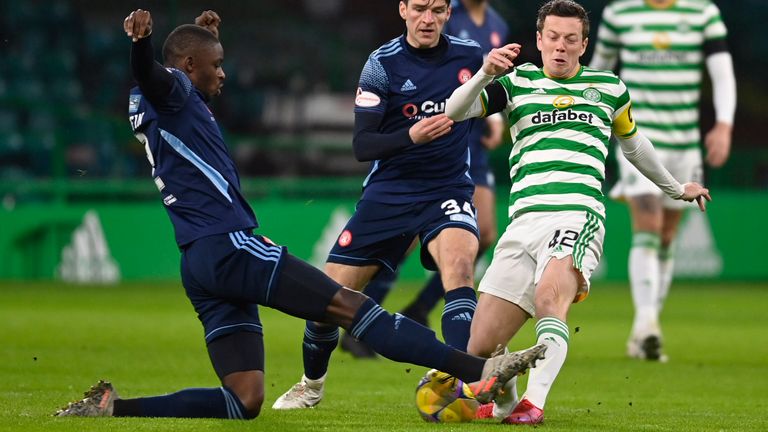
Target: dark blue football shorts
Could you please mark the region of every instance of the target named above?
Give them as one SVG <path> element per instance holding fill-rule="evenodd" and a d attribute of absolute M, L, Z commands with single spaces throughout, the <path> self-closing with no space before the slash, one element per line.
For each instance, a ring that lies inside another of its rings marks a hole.
<path fill-rule="evenodd" d="M 189 298 L 204 328 L 206 342 L 231 333 L 245 331 L 263 334 L 257 304 L 269 305 L 273 291 L 276 286 L 281 265 L 287 252 L 285 248 L 274 244 L 263 237 L 243 230 L 231 233 L 209 236 L 196 240 L 182 250 L 181 265 L 182 282 Z"/>
<path fill-rule="evenodd" d="M 336 241 L 327 258 L 328 262 L 357 266 L 376 264 L 395 271 L 414 238 L 418 236 L 421 243 L 421 263 L 427 270 L 437 270 L 436 264 L 425 246 L 445 228 L 454 227 L 464 229 L 478 235 L 476 214 L 471 195 L 458 193 L 438 200 L 400 204 L 390 204 L 365 200 L 359 201 L 355 212 Z"/>

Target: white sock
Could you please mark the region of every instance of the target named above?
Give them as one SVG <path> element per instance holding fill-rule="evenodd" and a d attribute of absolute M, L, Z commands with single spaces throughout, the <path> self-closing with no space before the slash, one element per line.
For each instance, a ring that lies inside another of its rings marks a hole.
<path fill-rule="evenodd" d="M 547 348 L 544 360 L 538 361 L 535 368 L 530 369 L 527 389 L 522 398 L 527 399 L 537 407 L 543 410 L 547 395 L 564 363 L 567 355 L 569 338 L 569 331 L 565 322 L 553 317 L 543 317 L 536 323 L 537 344 L 546 344 Z"/>
<path fill-rule="evenodd" d="M 516 384 L 518 377 L 514 377 L 505 384 L 503 393 L 495 398 L 493 409 L 493 416 L 498 419 L 502 419 L 508 416 L 519 402 Z"/>
<path fill-rule="evenodd" d="M 674 267 L 674 244 L 666 247 L 666 248 L 662 246 L 659 251 L 659 292 L 657 300 L 657 308 L 660 314 L 663 307 L 669 291 L 673 277 Z"/>
<path fill-rule="evenodd" d="M 629 272 L 631 289 L 635 310 L 635 316 L 631 334 L 645 333 L 651 328 L 657 327 L 658 319 L 659 272 L 659 263 L 658 252 L 660 240 L 658 234 L 646 232 L 636 232 L 633 236 L 633 243 L 629 256 Z"/>

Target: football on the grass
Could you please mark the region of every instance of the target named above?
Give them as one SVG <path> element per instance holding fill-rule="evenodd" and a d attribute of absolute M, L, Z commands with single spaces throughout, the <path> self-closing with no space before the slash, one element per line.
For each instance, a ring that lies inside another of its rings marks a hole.
<path fill-rule="evenodd" d="M 432 369 L 421 380 L 416 389 L 416 405 L 420 414 L 425 421 L 450 423 L 455 422 L 465 422 L 473 419 L 480 404 L 475 398 L 469 387 L 459 379 L 448 374 Z"/>

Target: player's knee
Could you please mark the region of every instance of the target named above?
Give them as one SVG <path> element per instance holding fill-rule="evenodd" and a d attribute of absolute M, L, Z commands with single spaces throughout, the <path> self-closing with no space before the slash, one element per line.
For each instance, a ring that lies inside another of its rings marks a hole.
<path fill-rule="evenodd" d="M 263 371 L 259 370 L 236 372 L 229 374 L 223 378 L 222 382 L 230 394 L 237 397 L 243 409 L 242 414 L 244 418 L 249 419 L 255 418 L 259 415 L 265 396 L 263 381 Z"/>
<path fill-rule="evenodd" d="M 536 313 L 539 318 L 546 316 L 560 316 L 564 315 L 568 308 L 570 302 L 560 297 L 555 289 L 546 289 L 546 287 L 541 287 L 537 291 L 534 301 Z"/>
<path fill-rule="evenodd" d="M 258 392 L 260 393 L 248 395 L 245 399 L 240 399 L 240 403 L 243 404 L 243 408 L 245 408 L 245 418 L 250 419 L 254 419 L 259 416 L 259 413 L 261 413 L 261 406 L 264 402 L 264 392 Z"/>
<path fill-rule="evenodd" d="M 264 399 L 264 392 L 254 389 L 254 391 L 250 391 L 243 395 L 238 394 L 238 397 L 245 411 L 244 415 L 246 419 L 253 419 L 257 417 L 260 413 L 261 409 Z"/>
<path fill-rule="evenodd" d="M 477 356 L 487 358 L 491 357 L 491 354 L 494 352 L 495 348 L 489 339 L 485 338 L 475 337 L 471 337 L 468 343 L 467 349 L 467 353 Z"/>

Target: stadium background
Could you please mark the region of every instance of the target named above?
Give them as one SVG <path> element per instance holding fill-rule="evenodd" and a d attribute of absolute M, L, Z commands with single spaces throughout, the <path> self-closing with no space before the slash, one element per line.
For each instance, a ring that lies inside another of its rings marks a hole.
<path fill-rule="evenodd" d="M 220 12 L 227 78 L 222 96 L 212 106 L 244 178 L 244 190 L 254 206 L 265 233 L 301 257 L 320 262 L 355 204 L 368 165 L 355 161 L 351 151 L 352 101 L 360 70 L 369 52 L 402 32 L 403 24 L 396 12 L 397 1 L 328 0 L 240 1 L 133 1 L 116 4 L 88 0 L 4 1 L 0 3 L 0 279 L 45 280 L 56 278 L 93 282 L 114 280 L 118 274 L 123 280 L 178 279 L 178 253 L 173 243 L 172 230 L 151 180 L 144 150 L 131 135 L 125 112 L 130 81 L 128 63 L 129 41 L 122 32 L 122 19 L 138 6 L 153 11 L 157 50 L 168 32 L 178 24 L 191 22 L 206 7 Z M 768 64 L 768 33 L 762 21 L 768 14 L 768 3 L 762 0 L 743 0 L 738 2 L 716 1 L 726 23 L 737 76 L 738 102 L 732 157 L 724 168 L 705 172 L 715 199 L 707 216 L 692 213 L 683 227 L 678 273 L 680 277 L 768 280 L 768 269 L 752 251 L 767 239 L 762 216 L 768 213 L 768 151 L 762 131 L 766 118 L 763 102 L 768 99 L 764 73 Z M 609 203 L 605 259 L 599 277 L 611 280 L 626 280 L 626 253 L 629 246 L 629 216 L 621 204 Z M 523 43 L 522 60 L 539 63 L 534 41 L 536 2 L 495 1 L 491 2 L 509 22 L 514 40 Z M 507 145 L 491 154 L 499 190 L 500 223 L 505 223 Z M 705 82 L 702 95 L 702 129 L 706 132 L 713 119 L 710 88 Z M 593 39 L 605 1 L 581 1 L 591 12 Z M 404 278 L 419 279 L 424 275 L 414 260 L 404 268 Z M 616 177 L 609 165 L 609 179 Z"/>

